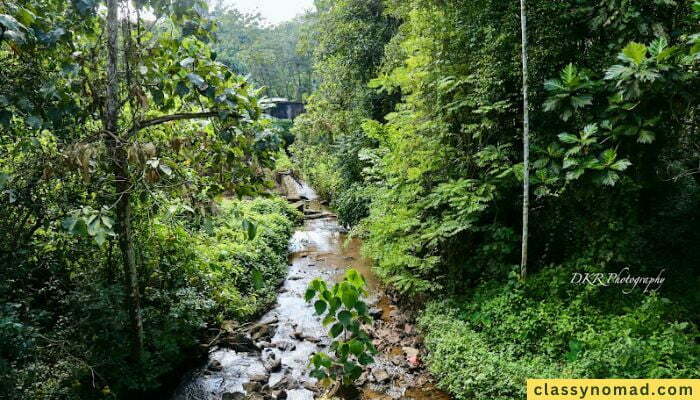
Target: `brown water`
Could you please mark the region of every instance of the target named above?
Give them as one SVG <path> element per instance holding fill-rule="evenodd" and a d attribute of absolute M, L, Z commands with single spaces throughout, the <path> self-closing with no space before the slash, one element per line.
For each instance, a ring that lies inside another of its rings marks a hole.
<path fill-rule="evenodd" d="M 294 234 L 290 242 L 289 273 L 281 289 L 275 306 L 261 318 L 260 322 L 273 322 L 276 330 L 262 352 L 243 353 L 226 348 L 215 348 L 211 350 L 207 365 L 188 374 L 176 390 L 172 400 L 212 400 L 245 398 L 245 385 L 267 373 L 262 359 L 272 353 L 282 361 L 280 371 L 269 373 L 269 379 L 264 379 L 271 388 L 284 379 L 287 399 L 298 400 L 320 398 L 320 394 L 308 389 L 317 382 L 309 376 L 308 360 L 313 353 L 325 350 L 331 342 L 311 306 L 303 300 L 303 295 L 310 282 L 317 277 L 331 282 L 340 280 L 347 268 L 354 268 L 364 275 L 368 283 L 370 295 L 368 301 L 388 311 L 390 306 L 382 294 L 379 284 L 372 273 L 370 262 L 360 255 L 360 240 L 348 239 L 345 231 L 333 217 L 329 217 L 307 220 Z M 411 386 L 407 371 L 389 362 L 388 354 L 376 357 L 376 364 L 387 371 L 392 378 L 385 384 L 366 384 L 361 392 L 350 397 L 365 399 L 450 399 L 445 394 L 426 384 L 418 388 L 406 389 Z M 311 198 L 306 207 L 326 211 L 314 200 L 315 194 L 307 185 L 302 185 L 306 197 Z M 213 363 L 218 365 L 215 369 L 210 368 Z M 384 319 L 390 313 L 384 312 Z"/>

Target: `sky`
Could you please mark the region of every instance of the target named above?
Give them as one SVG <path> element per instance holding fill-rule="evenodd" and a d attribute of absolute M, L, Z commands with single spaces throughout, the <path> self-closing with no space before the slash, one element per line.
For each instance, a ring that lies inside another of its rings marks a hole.
<path fill-rule="evenodd" d="M 269 23 L 276 24 L 292 19 L 297 15 L 302 14 L 305 10 L 313 8 L 313 0 L 227 0 L 223 3 L 237 9 L 242 12 L 251 13 L 259 12 Z"/>

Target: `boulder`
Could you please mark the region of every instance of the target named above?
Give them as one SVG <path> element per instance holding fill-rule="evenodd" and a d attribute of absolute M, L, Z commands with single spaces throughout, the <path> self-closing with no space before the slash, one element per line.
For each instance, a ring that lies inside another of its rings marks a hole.
<path fill-rule="evenodd" d="M 262 352 L 262 361 L 264 366 L 266 370 L 272 372 L 278 372 L 281 368 L 281 359 L 273 350 L 268 348 Z"/>
<path fill-rule="evenodd" d="M 228 392 L 223 394 L 222 399 L 223 400 L 244 400 L 246 397 L 245 393 L 239 392 Z"/>
<path fill-rule="evenodd" d="M 376 381 L 376 382 L 380 383 L 384 383 L 390 379 L 390 376 L 386 370 L 382 368 L 376 368 L 372 370 L 372 375 Z"/>
<path fill-rule="evenodd" d="M 269 373 L 265 372 L 267 373 L 252 374 L 254 375 L 249 376 L 250 381 L 255 382 L 264 383 L 268 381 L 270 376 Z"/>
<path fill-rule="evenodd" d="M 369 314 L 372 318 L 376 319 L 380 319 L 381 318 L 383 313 L 382 309 L 381 309 L 377 307 L 373 307 L 369 309 Z"/>
<path fill-rule="evenodd" d="M 267 341 L 271 339 L 274 335 L 276 330 L 276 326 L 268 323 L 258 323 L 251 328 L 250 331 L 251 338 L 256 341 Z"/>
<path fill-rule="evenodd" d="M 233 349 L 238 352 L 258 352 L 259 349 L 251 338 L 241 333 L 238 333 L 229 337 L 224 340 L 224 344 L 225 344 Z"/>
<path fill-rule="evenodd" d="M 212 371 L 219 371 L 223 370 L 223 366 L 219 361 L 214 359 L 215 360 L 211 360 L 207 366 L 207 370 Z"/>
<path fill-rule="evenodd" d="M 262 385 L 260 382 L 256 381 L 251 381 L 244 384 L 243 385 L 244 390 L 249 394 L 253 393 L 258 392 L 262 389 Z"/>

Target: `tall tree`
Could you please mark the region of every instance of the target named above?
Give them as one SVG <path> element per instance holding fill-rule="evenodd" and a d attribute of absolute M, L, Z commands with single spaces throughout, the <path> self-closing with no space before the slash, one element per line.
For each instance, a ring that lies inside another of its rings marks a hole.
<path fill-rule="evenodd" d="M 128 169 L 128 158 L 126 149 L 124 145 L 127 141 L 121 136 L 119 127 L 120 103 L 119 93 L 120 83 L 118 72 L 119 59 L 118 42 L 119 37 L 118 4 L 119 0 L 107 0 L 108 13 L 106 22 L 107 26 L 107 86 L 103 122 L 105 139 L 111 160 L 114 178 L 115 190 L 117 197 L 115 209 L 116 217 L 116 231 L 122 256 L 132 335 L 132 350 L 134 359 L 139 360 L 143 349 L 143 330 L 138 279 L 131 223 L 131 206 L 130 201 L 132 184 Z M 125 30 L 125 39 L 129 32 Z"/>
<path fill-rule="evenodd" d="M 523 117 L 523 197 L 522 220 L 521 265 L 521 278 L 525 278 L 527 274 L 528 241 L 529 215 L 529 132 L 528 87 L 528 69 L 527 46 L 527 29 L 526 6 L 526 0 L 520 0 L 521 22 L 521 45 L 522 67 Z"/>

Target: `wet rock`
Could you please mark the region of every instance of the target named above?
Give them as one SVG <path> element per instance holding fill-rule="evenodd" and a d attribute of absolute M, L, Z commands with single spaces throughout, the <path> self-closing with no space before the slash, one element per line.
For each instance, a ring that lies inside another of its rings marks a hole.
<path fill-rule="evenodd" d="M 227 392 L 222 395 L 222 400 L 244 400 L 246 397 L 245 393 L 239 392 Z"/>
<path fill-rule="evenodd" d="M 289 276 L 287 279 L 291 281 L 300 280 L 304 278 L 301 276 Z"/>
<path fill-rule="evenodd" d="M 252 339 L 241 333 L 239 333 L 225 339 L 224 342 L 225 344 L 238 352 L 256 352 L 260 351 Z"/>
<path fill-rule="evenodd" d="M 262 384 L 259 382 L 255 381 L 251 381 L 244 384 L 242 385 L 247 394 L 258 392 L 262 389 Z"/>
<path fill-rule="evenodd" d="M 273 343 L 277 348 L 283 351 L 293 351 L 296 349 L 296 345 L 293 341 L 278 341 Z"/>
<path fill-rule="evenodd" d="M 304 340 L 304 336 L 302 332 L 297 330 L 295 330 L 290 334 L 290 338 L 302 341 Z"/>
<path fill-rule="evenodd" d="M 308 335 L 309 336 L 304 336 L 304 340 L 305 340 L 312 343 L 319 343 L 321 340 L 318 338 L 317 337 Z"/>
<path fill-rule="evenodd" d="M 281 360 L 279 356 L 271 349 L 265 349 L 262 354 L 261 358 L 264 366 L 266 370 L 272 372 L 278 372 L 281 368 Z"/>
<path fill-rule="evenodd" d="M 386 370 L 382 368 L 376 368 L 372 370 L 372 375 L 376 381 L 376 382 L 381 383 L 387 382 L 390 378 L 390 376 Z"/>
<path fill-rule="evenodd" d="M 273 391 L 278 390 L 287 389 L 291 389 L 297 386 L 298 386 L 298 382 L 297 382 L 292 378 L 289 376 L 284 376 L 272 385 L 270 387 Z"/>
<path fill-rule="evenodd" d="M 267 340 L 271 339 L 272 336 L 274 336 L 276 330 L 276 326 L 266 323 L 258 323 L 251 328 L 250 333 L 252 339 L 256 341 Z"/>
<path fill-rule="evenodd" d="M 250 381 L 255 382 L 264 383 L 268 381 L 270 376 L 269 377 L 269 373 L 262 373 L 258 374 L 254 374 L 249 376 Z"/>
<path fill-rule="evenodd" d="M 207 366 L 207 370 L 212 371 L 220 371 L 223 369 L 223 365 L 217 360 L 213 359 L 215 360 L 211 360 Z"/>
<path fill-rule="evenodd" d="M 305 389 L 313 392 L 316 393 L 319 391 L 319 388 L 314 384 L 310 382 L 306 381 L 307 382 L 303 382 L 302 387 Z"/>
<path fill-rule="evenodd" d="M 383 312 L 380 308 L 376 307 L 373 307 L 368 310 L 370 316 L 375 319 L 381 319 Z"/>
<path fill-rule="evenodd" d="M 355 382 L 357 386 L 362 386 L 369 380 L 368 373 L 367 371 L 364 371 L 360 376 Z"/>
<path fill-rule="evenodd" d="M 280 390 L 276 391 L 273 391 L 272 394 L 272 398 L 275 399 L 279 400 L 283 399 L 287 399 L 287 391 L 285 390 Z"/>
<path fill-rule="evenodd" d="M 277 347 L 273 344 L 267 341 L 259 341 L 261 342 L 257 342 L 256 345 L 257 346 L 259 350 L 263 350 L 266 348 L 273 348 Z"/>

